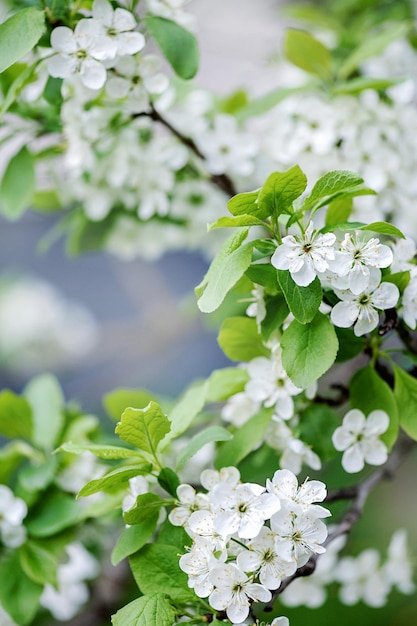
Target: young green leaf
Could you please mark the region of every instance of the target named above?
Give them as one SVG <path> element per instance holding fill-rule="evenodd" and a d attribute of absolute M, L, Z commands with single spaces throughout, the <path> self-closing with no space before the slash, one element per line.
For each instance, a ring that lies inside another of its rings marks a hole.
<path fill-rule="evenodd" d="M 257 202 L 260 190 L 259 189 L 255 191 L 240 193 L 234 196 L 228 201 L 227 205 L 229 210 L 231 214 L 235 216 L 246 215 L 251 215 L 255 216 L 259 218 L 261 216 L 258 215 L 259 209 Z"/>
<path fill-rule="evenodd" d="M 306 31 L 294 29 L 288 29 L 285 36 L 284 49 L 286 58 L 293 64 L 307 72 L 315 75 L 326 81 L 331 80 L 331 55 L 330 50 Z"/>
<path fill-rule="evenodd" d="M 311 322 L 316 315 L 322 301 L 322 290 L 319 279 L 316 277 L 312 283 L 306 287 L 301 287 L 295 283 L 288 271 L 284 270 L 277 270 L 278 280 L 289 308 L 296 320 L 303 324 Z"/>
<path fill-rule="evenodd" d="M 249 378 L 247 371 L 242 368 L 230 367 L 232 368 L 225 368 L 213 371 L 213 372 L 208 380 L 208 385 L 206 399 L 207 402 L 216 402 L 223 401 L 235 394 L 243 390 Z"/>
<path fill-rule="evenodd" d="M 325 223 L 326 226 L 335 226 L 340 223 L 346 222 L 348 221 L 353 207 L 353 203 L 351 198 L 342 198 L 337 199 L 330 203 L 326 212 Z"/>
<path fill-rule="evenodd" d="M 383 282 L 389 282 L 395 284 L 399 289 L 402 294 L 404 290 L 410 282 L 410 270 L 406 270 L 392 274 L 387 274 L 383 276 Z"/>
<path fill-rule="evenodd" d="M 269 356 L 270 350 L 265 347 L 258 332 L 256 321 L 255 319 L 246 317 L 231 317 L 223 321 L 218 337 L 218 343 L 227 357 L 234 361 L 249 361 L 258 356 Z"/>
<path fill-rule="evenodd" d="M 24 145 L 18 153 L 11 158 L 5 171 L 0 188 L 0 203 L 1 211 L 5 217 L 12 220 L 18 219 L 21 215 L 29 206 L 35 186 L 35 178 L 34 159 L 32 155 Z"/>
<path fill-rule="evenodd" d="M 281 293 L 266 299 L 265 306 L 266 310 L 266 314 L 264 318 L 261 322 L 261 331 L 262 339 L 266 342 L 274 331 L 280 331 L 283 323 L 289 314 L 289 308 L 285 299 L 284 295 Z"/>
<path fill-rule="evenodd" d="M 134 525 L 124 529 L 112 551 L 111 556 L 112 565 L 116 565 L 124 559 L 141 549 L 147 542 L 155 531 L 159 515 L 159 509 L 155 508 L 153 509 L 148 509 L 147 514 L 141 521 Z"/>
<path fill-rule="evenodd" d="M 372 222 L 374 223 L 367 224 L 361 227 L 360 230 L 367 230 L 380 233 L 382 234 L 389 235 L 405 239 L 405 235 L 396 227 L 391 224 L 384 222 Z"/>
<path fill-rule="evenodd" d="M 253 416 L 234 433 L 233 438 L 220 447 L 215 462 L 216 469 L 229 466 L 236 466 L 249 454 L 254 450 L 262 439 L 271 420 L 273 409 L 263 409 Z"/>
<path fill-rule="evenodd" d="M 215 425 L 200 432 L 189 440 L 187 444 L 181 450 L 177 457 L 176 470 L 180 471 L 185 465 L 202 447 L 209 443 L 223 441 L 227 441 L 233 438 L 229 431 L 222 427 Z"/>
<path fill-rule="evenodd" d="M 398 409 L 396 399 L 391 388 L 376 372 L 371 366 L 367 366 L 357 371 L 353 376 L 349 385 L 351 407 L 360 409 L 366 416 L 374 410 L 382 410 L 386 412 L 390 419 L 389 428 L 380 438 L 387 446 L 390 449 L 397 439 L 399 426 L 398 421 Z"/>
<path fill-rule="evenodd" d="M 243 214 L 236 217 L 221 217 L 215 222 L 208 225 L 208 230 L 210 231 L 217 228 L 230 227 L 234 228 L 239 227 L 256 226 L 267 227 L 266 223 L 260 219 L 252 215 Z"/>
<path fill-rule="evenodd" d="M 103 405 L 110 417 L 118 421 L 125 408 L 132 407 L 139 409 L 143 409 L 152 401 L 156 401 L 156 397 L 147 391 L 142 389 L 132 389 L 120 388 L 105 394 L 103 398 Z"/>
<path fill-rule="evenodd" d="M 34 432 L 33 439 L 36 444 L 44 450 L 51 451 L 55 446 L 64 425 L 64 396 L 58 381 L 55 377 L 49 374 L 43 374 L 32 379 L 25 388 L 24 394 L 31 407 L 33 412 Z"/>
<path fill-rule="evenodd" d="M 201 381 L 194 384 L 188 389 L 184 393 L 171 411 L 169 417 L 171 428 L 169 432 L 165 437 L 160 448 L 164 448 L 166 443 L 177 437 L 186 431 L 194 419 L 202 410 L 206 401 L 207 385 L 207 381 Z"/>
<path fill-rule="evenodd" d="M 309 210 L 314 208 L 316 210 L 322 206 L 328 204 L 337 198 L 343 193 L 349 190 L 360 188 L 364 181 L 358 174 L 345 170 L 334 170 L 323 175 L 315 184 L 310 195 L 306 200 L 304 204 L 304 209 Z"/>
<path fill-rule="evenodd" d="M 122 486 L 125 486 L 129 479 L 137 476 L 149 474 L 152 469 L 152 465 L 148 463 L 141 463 L 143 464 L 121 466 L 111 470 L 104 475 L 103 477 L 89 481 L 80 491 L 77 497 L 86 497 L 101 491 L 113 490 Z"/>
<path fill-rule="evenodd" d="M 140 589 L 143 594 L 151 594 L 156 593 L 162 589 L 170 596 L 174 602 L 181 602 L 195 601 L 196 597 L 194 593 L 188 586 L 188 576 L 180 569 L 179 564 L 178 547 L 156 543 L 147 545 L 136 554 L 130 558 L 130 562 L 133 575 Z"/>
<path fill-rule="evenodd" d="M 176 490 L 180 484 L 180 480 L 178 475 L 172 469 L 168 467 L 164 467 L 159 473 L 158 478 L 158 482 L 161 487 L 168 493 L 174 497 L 176 497 Z"/>
<path fill-rule="evenodd" d="M 332 440 L 333 433 L 339 424 L 339 419 L 336 413 L 326 405 L 317 403 L 311 405 L 300 414 L 299 431 L 299 435 L 303 442 L 307 443 L 320 458 L 323 462 L 329 460 L 335 456 L 335 449 Z"/>
<path fill-rule="evenodd" d="M 33 49 L 45 31 L 45 16 L 42 10 L 31 7 L 19 11 L 0 25 L 0 72 L 2 72 L 16 62 L 22 57 Z"/>
<path fill-rule="evenodd" d="M 411 438 L 417 441 L 417 380 L 412 376 L 400 368 L 396 366 L 394 370 L 395 381 L 394 386 L 394 394 L 398 409 L 400 425 Z"/>
<path fill-rule="evenodd" d="M 128 448 L 118 446 L 97 444 L 87 443 L 89 444 L 80 444 L 70 441 L 65 443 L 56 451 L 63 451 L 79 455 L 85 452 L 89 452 L 100 458 L 107 459 L 121 459 L 133 457 L 138 457 L 138 452 Z"/>
<path fill-rule="evenodd" d="M 0 434 L 9 438 L 15 438 L 20 437 L 30 441 L 33 433 L 33 424 L 32 411 L 30 406 L 26 399 L 18 396 L 9 390 L 5 390 L 0 393 Z"/>
<path fill-rule="evenodd" d="M 283 365 L 288 375 L 296 386 L 305 389 L 313 383 L 329 369 L 335 360 L 338 348 L 338 342 L 334 327 L 325 315 L 318 313 L 310 323 L 302 324 L 295 319 L 284 332 L 281 339 Z"/>
<path fill-rule="evenodd" d="M 79 523 L 82 517 L 82 511 L 78 502 L 70 495 L 58 492 L 53 492 L 42 498 L 32 510 L 26 519 L 25 524 L 31 537 L 45 538 L 56 534 Z"/>
<path fill-rule="evenodd" d="M 339 348 L 336 359 L 336 362 L 345 362 L 359 355 L 366 347 L 366 341 L 363 336 L 359 337 L 355 336 L 352 328 L 343 328 L 335 327 L 336 334 L 338 338 Z"/>
<path fill-rule="evenodd" d="M 199 63 L 199 53 L 197 41 L 194 35 L 175 22 L 165 18 L 157 16 L 147 16 L 144 20 L 152 36 L 160 48 L 165 57 L 179 77 L 187 80 L 193 78 L 197 72 Z"/>
<path fill-rule="evenodd" d="M 175 621 L 176 612 L 169 597 L 164 593 L 155 593 L 143 596 L 129 603 L 112 616 L 112 626 L 171 626 Z"/>
<path fill-rule="evenodd" d="M 251 242 L 241 245 L 245 238 L 246 239 L 248 232 L 247 228 L 238 231 L 229 238 L 224 245 L 213 261 L 203 280 L 195 291 L 199 297 L 198 304 L 199 308 L 202 312 L 209 313 L 217 309 L 223 301 L 227 294 L 234 286 L 244 274 L 251 262 L 252 258 L 252 252 L 255 242 Z"/>
<path fill-rule="evenodd" d="M 170 423 L 167 417 L 156 402 L 151 401 L 144 409 L 127 408 L 123 413 L 120 421 L 117 425 L 115 431 L 124 441 L 136 447 L 140 450 L 148 453 L 155 457 L 159 442 L 164 438 L 171 428 Z"/>
<path fill-rule="evenodd" d="M 4 556 L 0 561 L 0 604 L 5 611 L 9 614 L 13 621 L 20 626 L 27 626 L 32 622 L 39 607 L 39 600 L 44 587 L 42 584 L 36 583 L 27 576 L 23 570 L 20 561 L 18 550 L 13 550 L 8 553 L 6 552 Z M 11 623 L 7 618 L 7 623 Z"/>
<path fill-rule="evenodd" d="M 272 216 L 273 219 L 277 219 L 280 214 L 287 213 L 291 213 L 292 202 L 302 195 L 307 185 L 307 179 L 305 175 L 297 165 L 284 172 L 277 172 L 273 173 L 268 177 L 259 194 L 259 200 L 258 202 L 260 211 L 258 217 L 266 218 Z"/>
<path fill-rule="evenodd" d="M 245 274 L 251 281 L 257 284 L 267 288 L 270 293 L 276 293 L 278 290 L 278 282 L 276 270 L 270 263 L 253 263 L 247 270 Z M 275 246 L 273 251 L 275 250 Z"/>
<path fill-rule="evenodd" d="M 58 563 L 54 554 L 42 543 L 33 540 L 29 540 L 19 548 L 19 553 L 20 563 L 25 574 L 34 582 L 42 585 L 49 584 L 53 586 L 57 585 L 57 573 Z"/>
<path fill-rule="evenodd" d="M 157 512 L 159 517 L 159 510 L 167 503 L 159 496 L 152 493 L 144 493 L 137 497 L 135 505 L 130 509 L 124 513 L 124 518 L 125 522 L 132 525 L 141 524 L 151 516 L 152 516 Z"/>

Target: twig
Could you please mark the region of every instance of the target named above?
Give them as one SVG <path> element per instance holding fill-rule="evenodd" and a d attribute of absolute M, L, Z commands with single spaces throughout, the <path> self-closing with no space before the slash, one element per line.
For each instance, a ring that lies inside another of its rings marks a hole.
<path fill-rule="evenodd" d="M 177 129 L 153 107 L 152 103 L 151 108 L 149 112 L 142 112 L 134 115 L 133 117 L 141 117 L 145 116 L 150 118 L 155 121 L 160 123 L 166 127 L 179 141 L 193 152 L 197 156 L 205 162 L 206 158 L 193 139 L 184 135 L 182 132 Z M 222 190 L 226 194 L 231 197 L 237 194 L 237 191 L 232 180 L 225 174 L 214 174 L 210 176 L 211 182 Z"/>
<path fill-rule="evenodd" d="M 323 544 L 325 547 L 338 537 L 350 532 L 358 521 L 362 514 L 364 507 L 369 495 L 378 483 L 385 479 L 391 479 L 406 455 L 412 450 L 415 445 L 414 441 L 408 437 L 405 433 L 401 432 L 399 437 L 386 463 L 361 483 L 354 487 L 340 490 L 328 495 L 326 502 L 333 501 L 345 498 L 354 498 L 353 503 L 337 525 L 328 536 L 326 540 Z M 297 578 L 311 575 L 315 571 L 318 554 L 313 554 L 305 565 L 297 570 L 293 575 L 288 577 L 283 580 L 280 587 L 273 593 L 271 601 L 264 607 L 264 611 L 269 612 L 273 610 L 273 605 L 276 598 Z"/>

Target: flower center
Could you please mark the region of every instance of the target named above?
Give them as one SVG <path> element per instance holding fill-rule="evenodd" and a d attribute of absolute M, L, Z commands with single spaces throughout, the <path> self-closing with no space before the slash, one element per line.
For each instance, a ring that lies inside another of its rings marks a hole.
<path fill-rule="evenodd" d="M 87 54 L 86 50 L 80 49 L 78 51 L 77 49 L 76 55 L 77 59 L 81 60 L 87 58 Z"/>
<path fill-rule="evenodd" d="M 370 300 L 370 296 L 367 294 L 363 294 L 359 299 L 359 304 L 363 306 L 365 306 L 369 304 Z"/>
<path fill-rule="evenodd" d="M 240 503 L 238 506 L 238 511 L 241 513 L 245 513 L 247 510 L 247 503 Z"/>

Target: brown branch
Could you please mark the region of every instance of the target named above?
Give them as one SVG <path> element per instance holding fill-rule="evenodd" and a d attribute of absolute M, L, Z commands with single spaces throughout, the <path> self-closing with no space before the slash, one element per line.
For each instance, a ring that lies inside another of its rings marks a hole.
<path fill-rule="evenodd" d="M 166 127 L 177 139 L 203 161 L 207 159 L 206 158 L 193 139 L 184 135 L 182 132 L 177 129 L 153 107 L 152 103 L 150 112 L 144 112 L 136 114 L 132 117 L 141 117 L 146 116 Z M 226 194 L 231 197 L 237 194 L 237 191 L 232 180 L 225 174 L 212 174 L 210 177 L 211 182 L 222 190 Z"/>
<path fill-rule="evenodd" d="M 415 442 L 401 431 L 398 439 L 386 463 L 361 483 L 354 487 L 340 490 L 328 495 L 326 502 L 333 501 L 345 498 L 353 498 L 353 503 L 339 522 L 328 536 L 323 545 L 325 547 L 330 544 L 333 540 L 342 535 L 347 534 L 351 531 L 360 518 L 369 495 L 379 482 L 385 479 L 391 479 L 407 454 L 414 448 Z M 318 554 L 313 554 L 305 565 L 298 569 L 293 575 L 288 577 L 283 580 L 280 587 L 274 591 L 270 602 L 264 607 L 264 611 L 269 612 L 273 610 L 273 605 L 276 598 L 297 578 L 311 575 L 315 571 Z"/>

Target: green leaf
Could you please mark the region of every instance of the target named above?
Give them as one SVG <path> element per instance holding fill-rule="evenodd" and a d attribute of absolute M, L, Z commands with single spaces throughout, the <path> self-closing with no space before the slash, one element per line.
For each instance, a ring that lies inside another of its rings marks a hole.
<path fill-rule="evenodd" d="M 304 209 L 308 210 L 312 209 L 315 210 L 330 203 L 341 195 L 350 190 L 360 189 L 364 182 L 363 178 L 353 172 L 345 170 L 335 170 L 325 174 L 325 175 L 318 179 L 312 190 L 310 195 L 306 200 L 304 204 Z"/>
<path fill-rule="evenodd" d="M 39 607 L 39 600 L 43 590 L 43 585 L 34 582 L 26 575 L 21 566 L 18 551 L 14 550 L 5 555 L 0 562 L 0 604 L 4 609 L 19 626 L 26 626 L 32 622 Z"/>
<path fill-rule="evenodd" d="M 399 425 L 398 420 L 398 410 L 397 403 L 392 390 L 388 384 L 381 378 L 371 366 L 367 366 L 357 371 L 352 378 L 349 385 L 351 407 L 361 410 L 366 416 L 374 410 L 383 410 L 389 415 L 390 423 L 388 430 L 380 437 L 390 450 L 397 438 Z"/>
<path fill-rule="evenodd" d="M 378 55 L 392 42 L 405 35 L 409 29 L 408 23 L 400 23 L 388 26 L 384 31 L 372 36 L 367 36 L 364 40 L 345 60 L 339 69 L 339 77 L 346 78 L 351 74 L 365 61 L 370 58 Z"/>
<path fill-rule="evenodd" d="M 42 490 L 49 486 L 54 479 L 57 468 L 57 459 L 54 457 L 48 457 L 45 461 L 44 459 L 39 463 L 33 463 L 25 466 L 19 473 L 18 481 L 20 486 L 25 490 L 29 492 L 34 492 Z"/>
<path fill-rule="evenodd" d="M 375 222 L 368 224 L 361 227 L 360 230 L 369 230 L 375 232 L 381 233 L 382 234 L 389 235 L 405 239 L 405 235 L 396 227 L 388 223 L 384 222 Z"/>
<path fill-rule="evenodd" d="M 360 76 L 351 79 L 346 82 L 337 84 L 333 87 L 332 92 L 333 95 L 356 95 L 367 89 L 371 89 L 379 92 L 401 83 L 405 79 L 385 78 L 376 78 L 364 76 Z"/>
<path fill-rule="evenodd" d="M 392 274 L 387 274 L 383 276 L 383 282 L 389 282 L 395 284 L 399 289 L 402 294 L 405 289 L 410 281 L 410 270 L 406 270 Z"/>
<path fill-rule="evenodd" d="M 242 242 L 246 239 L 248 232 L 247 228 L 236 232 L 225 243 L 211 264 L 208 271 L 200 284 L 195 288 L 196 294 L 200 297 L 197 303 L 199 308 L 202 312 L 209 313 L 217 309 L 223 301 L 227 294 L 234 286 L 244 274 L 251 262 L 254 242 L 250 242 L 242 245 Z"/>
<path fill-rule="evenodd" d="M 207 381 L 194 383 L 189 389 L 188 388 L 177 403 L 170 412 L 169 419 L 171 426 L 170 431 L 163 441 L 161 447 L 163 448 L 167 442 L 177 437 L 186 431 L 194 419 L 200 412 L 203 408 L 206 400 L 207 388 Z"/>
<path fill-rule="evenodd" d="M 366 341 L 364 337 L 356 337 L 352 328 L 343 328 L 335 327 L 335 329 L 339 344 L 339 348 L 336 359 L 336 362 L 345 362 L 359 355 L 366 347 Z"/>
<path fill-rule="evenodd" d="M 221 217 L 215 222 L 208 225 L 208 230 L 210 231 L 217 228 L 228 227 L 239 227 L 256 226 L 267 227 L 266 223 L 260 219 L 251 215 L 243 214 L 236 217 Z"/>
<path fill-rule="evenodd" d="M 29 382 L 24 391 L 25 396 L 31 406 L 33 411 L 34 429 L 34 442 L 44 450 L 51 451 L 55 445 L 64 425 L 64 418 L 63 414 L 64 404 L 64 397 L 60 386 L 56 378 L 49 374 L 44 374 L 34 378 Z"/>
<path fill-rule="evenodd" d="M 113 490 L 122 486 L 131 478 L 140 475 L 148 475 L 152 469 L 152 465 L 149 463 L 141 463 L 143 464 L 131 465 L 127 465 L 115 468 L 106 473 L 103 477 L 89 481 L 80 491 L 77 497 L 86 497 L 101 491 Z"/>
<path fill-rule="evenodd" d="M 232 197 L 227 204 L 228 209 L 232 215 L 237 216 L 251 215 L 260 218 L 263 214 L 259 215 L 260 209 L 258 205 L 258 200 L 260 189 L 250 192 L 240 193 Z"/>
<path fill-rule="evenodd" d="M 0 201 L 1 211 L 5 217 L 12 220 L 18 219 L 21 215 L 29 206 L 36 183 L 35 178 L 34 159 L 32 155 L 24 145 L 18 153 L 11 158 L 5 171 L 0 188 Z"/>
<path fill-rule="evenodd" d="M 56 191 L 52 189 L 46 189 L 42 190 L 35 190 L 32 196 L 31 204 L 32 208 L 43 213 L 49 214 L 59 212 L 62 208 L 62 203 Z"/>
<path fill-rule="evenodd" d="M 394 386 L 394 393 L 396 402 L 398 407 L 399 421 L 401 426 L 404 430 L 412 439 L 417 440 L 417 380 L 412 376 L 400 368 L 395 365 L 394 370 L 395 381 Z"/>
<path fill-rule="evenodd" d="M 30 535 L 41 538 L 54 535 L 61 531 L 77 524 L 81 520 L 82 511 L 79 505 L 72 496 L 63 493 L 56 492 L 47 494 L 31 511 L 25 521 L 25 525 Z"/>
<path fill-rule="evenodd" d="M 256 321 L 255 319 L 246 317 L 231 317 L 223 321 L 218 337 L 218 342 L 227 357 L 234 361 L 249 361 L 259 356 L 264 356 L 268 357 L 271 351 L 265 347 L 258 332 Z"/>
<path fill-rule="evenodd" d="M 277 292 L 278 288 L 278 283 L 276 269 L 269 263 L 253 263 L 246 271 L 246 276 L 253 282 L 266 288 L 273 293 Z"/>
<path fill-rule="evenodd" d="M 317 313 L 314 319 L 308 324 L 302 324 L 295 319 L 284 332 L 281 339 L 283 365 L 288 375 L 296 386 L 304 389 L 308 387 L 327 371 L 335 361 L 338 348 L 338 342 L 334 327 L 325 315 Z"/>
<path fill-rule="evenodd" d="M 22 57 L 33 49 L 38 42 L 45 30 L 45 19 L 43 11 L 35 8 L 30 7 L 22 10 L 16 13 L 6 21 L 0 25 L 0 72 L 2 72 L 16 62 Z"/>
<path fill-rule="evenodd" d="M 148 16 L 144 20 L 148 29 L 164 55 L 178 76 L 186 80 L 194 77 L 197 72 L 199 63 L 199 53 L 197 41 L 194 35 L 175 22 L 162 17 L 152 16 Z"/>
<path fill-rule="evenodd" d="M 114 566 L 127 557 L 133 554 L 142 548 L 148 541 L 154 532 L 158 521 L 159 514 L 159 510 L 155 508 L 156 509 L 148 510 L 147 516 L 138 523 L 124 529 L 112 551 L 111 556 L 111 561 Z"/>
<path fill-rule="evenodd" d="M 248 103 L 248 96 L 245 90 L 239 89 L 231 94 L 231 95 L 222 100 L 219 106 L 221 111 L 230 115 L 233 115 L 243 108 L 245 108 Z"/>
<path fill-rule="evenodd" d="M 16 395 L 12 391 L 4 390 L 0 395 L 0 434 L 9 438 L 16 438 L 21 437 L 31 441 L 33 430 L 33 423 L 31 407 L 25 399 Z"/>
<path fill-rule="evenodd" d="M 136 554 L 130 558 L 130 562 L 133 575 L 140 589 L 143 594 L 151 594 L 156 593 L 162 589 L 170 596 L 174 602 L 182 603 L 195 600 L 196 597 L 194 593 L 188 586 L 188 576 L 179 568 L 179 561 L 178 548 L 174 546 L 155 543 L 146 546 Z"/>
<path fill-rule="evenodd" d="M 156 513 L 159 515 L 159 511 L 167 502 L 154 493 L 146 493 L 138 496 L 135 505 L 130 509 L 124 513 L 125 522 L 132 525 L 141 524 Z"/>
<path fill-rule="evenodd" d="M 351 198 L 342 198 L 337 199 L 330 203 L 326 212 L 325 222 L 326 226 L 334 226 L 340 223 L 346 222 L 348 221 L 353 207 L 353 203 Z"/>
<path fill-rule="evenodd" d="M 191 458 L 204 446 L 209 443 L 221 441 L 227 441 L 233 438 L 229 431 L 222 427 L 214 425 L 200 432 L 191 438 L 184 448 L 183 447 L 177 457 L 176 470 L 180 471 L 188 461 Z"/>
<path fill-rule="evenodd" d="M 170 430 L 171 426 L 167 417 L 156 402 L 151 401 L 144 409 L 127 408 L 123 413 L 120 421 L 116 426 L 115 432 L 125 441 L 141 450 L 146 452 L 156 457 L 157 448 L 159 443 Z"/>
<path fill-rule="evenodd" d="M 332 440 L 332 436 L 335 430 L 339 425 L 339 419 L 336 413 L 324 404 L 312 404 L 300 414 L 299 431 L 300 437 L 302 441 L 310 445 L 315 453 L 319 456 L 322 461 L 327 461 L 335 456 L 335 449 Z"/>
<path fill-rule="evenodd" d="M 271 91 L 260 97 L 253 100 L 237 112 L 236 116 L 239 121 L 244 121 L 252 117 L 262 115 L 290 96 L 304 90 L 304 86 L 300 87 L 288 88 L 278 88 Z"/>
<path fill-rule="evenodd" d="M 249 454 L 254 450 L 262 439 L 269 424 L 273 413 L 273 408 L 268 409 L 261 409 L 257 414 L 253 416 L 235 432 L 232 439 L 220 447 L 215 462 L 216 469 L 229 466 L 236 466 Z"/>
<path fill-rule="evenodd" d="M 158 543 L 172 545 L 176 546 L 179 551 L 184 552 L 186 546 L 190 546 L 191 542 L 190 537 L 186 532 L 182 526 L 173 526 L 167 518 L 162 525 L 158 534 L 156 541 Z"/>
<path fill-rule="evenodd" d="M 39 460 L 43 457 L 39 452 L 23 441 L 16 439 L 0 448 L 0 484 L 8 484 L 10 477 L 23 460 L 27 458 L 32 459 Z"/>
<path fill-rule="evenodd" d="M 103 405 L 110 417 L 118 421 L 121 415 L 126 408 L 131 407 L 139 409 L 143 409 L 152 401 L 156 401 L 156 397 L 147 391 L 142 389 L 137 390 L 133 389 L 120 388 L 108 393 L 103 396 Z"/>
<path fill-rule="evenodd" d="M 62 104 L 63 100 L 61 90 L 63 82 L 63 78 L 57 78 L 49 76 L 44 89 L 43 96 L 48 103 L 54 106 L 58 107 Z"/>
<path fill-rule="evenodd" d="M 131 602 L 121 609 L 111 618 L 113 626 L 172 626 L 175 620 L 176 612 L 172 605 L 169 597 L 163 593 L 156 593 L 141 597 Z"/>
<path fill-rule="evenodd" d="M 306 287 L 301 287 L 295 283 L 289 272 L 285 270 L 277 270 L 278 280 L 289 308 L 296 319 L 303 324 L 311 322 L 316 315 L 322 301 L 322 288 L 319 280 L 316 276 L 312 283 Z"/>
<path fill-rule="evenodd" d="M 266 307 L 266 314 L 264 318 L 261 322 L 261 331 L 262 339 L 266 342 L 274 331 L 281 330 L 282 325 L 289 313 L 289 308 L 283 294 L 280 294 L 266 299 L 265 305 Z"/>
<path fill-rule="evenodd" d="M 158 478 L 158 483 L 164 490 L 175 498 L 177 489 L 180 484 L 180 480 L 177 474 L 172 469 L 168 467 L 164 467 L 159 473 Z"/>
<path fill-rule="evenodd" d="M 25 574 L 33 581 L 42 585 L 49 584 L 56 587 L 57 581 L 57 571 L 58 563 L 56 558 L 52 552 L 46 548 L 44 544 L 31 540 L 28 541 L 19 548 L 20 563 Z"/>
<path fill-rule="evenodd" d="M 99 458 L 108 459 L 121 459 L 133 457 L 138 457 L 138 452 L 128 448 L 118 446 L 97 444 L 87 443 L 89 444 L 78 444 L 71 441 L 65 443 L 56 451 L 63 451 L 78 455 L 86 452 L 90 452 Z"/>
<path fill-rule="evenodd" d="M 292 202 L 301 196 L 305 189 L 307 184 L 307 179 L 305 175 L 297 165 L 284 172 L 277 172 L 273 173 L 268 177 L 259 194 L 259 206 L 260 210 L 257 217 L 267 218 L 271 216 L 275 219 L 280 215 L 284 213 L 291 213 Z"/>
<path fill-rule="evenodd" d="M 249 375 L 245 369 L 233 367 L 231 368 L 225 368 L 214 371 L 208 380 L 208 385 L 206 397 L 206 402 L 217 402 L 225 400 L 231 396 L 242 391 L 249 379 Z"/>
<path fill-rule="evenodd" d="M 317 76 L 326 81 L 331 78 L 331 55 L 329 49 L 307 32 L 302 30 L 292 29 L 288 29 L 286 33 L 284 45 L 284 52 L 287 59 L 293 64 L 307 72 Z"/>

